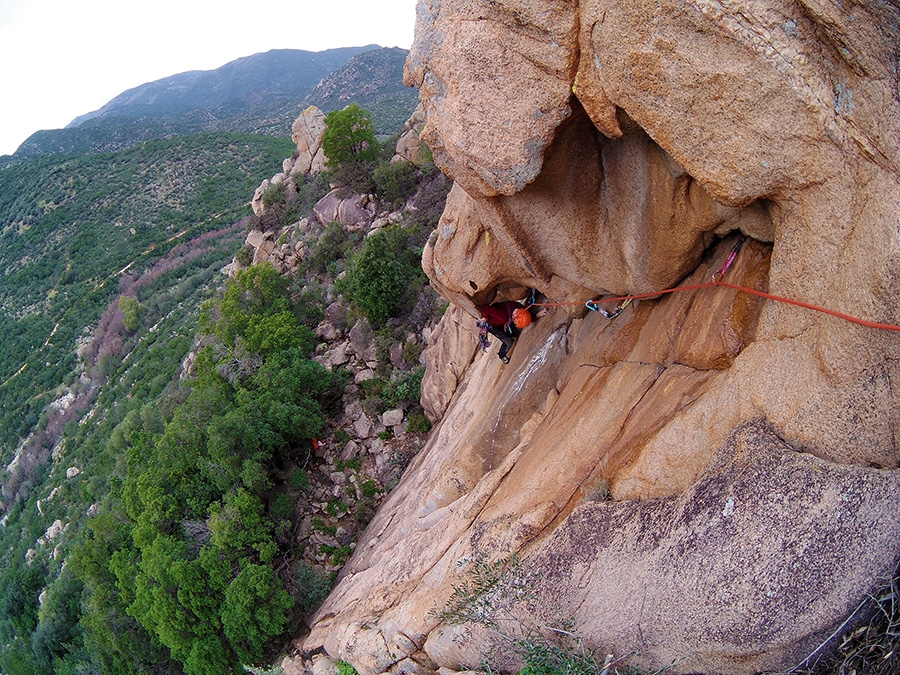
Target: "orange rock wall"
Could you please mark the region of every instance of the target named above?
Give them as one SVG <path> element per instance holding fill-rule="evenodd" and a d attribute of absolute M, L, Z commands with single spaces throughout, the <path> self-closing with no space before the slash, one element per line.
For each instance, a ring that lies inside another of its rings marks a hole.
<path fill-rule="evenodd" d="M 791 667 L 825 639 L 895 565 L 900 553 L 900 470 L 900 335 L 859 326 L 816 312 L 721 288 L 677 293 L 635 303 L 612 322 L 578 304 L 605 294 L 638 293 L 706 280 L 720 267 L 739 231 L 749 237 L 728 277 L 747 286 L 882 322 L 900 323 L 900 142 L 900 104 L 895 54 L 900 53 L 900 9 L 876 0 L 837 5 L 811 0 L 675 1 L 421 0 L 406 81 L 419 88 L 426 122 L 422 134 L 439 166 L 457 183 L 422 262 L 433 284 L 453 305 L 429 348 L 424 403 L 437 424 L 430 441 L 376 515 L 302 644 L 352 662 L 363 675 L 390 671 L 426 675 L 440 667 L 477 666 L 503 639 L 483 626 L 442 624 L 436 616 L 477 559 L 494 560 L 518 552 L 539 600 L 511 603 L 508 617 L 536 629 L 555 619 L 571 619 L 588 646 L 618 654 L 637 652 L 643 668 L 741 675 Z M 529 286 L 560 305 L 523 332 L 507 366 L 475 349 L 474 308 L 480 303 L 523 296 Z M 613 502 L 594 501 L 607 488 Z"/>

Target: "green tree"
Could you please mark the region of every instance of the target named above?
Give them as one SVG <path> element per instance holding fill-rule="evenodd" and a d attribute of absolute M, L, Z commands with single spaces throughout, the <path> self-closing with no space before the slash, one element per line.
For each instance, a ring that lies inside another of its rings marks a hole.
<path fill-rule="evenodd" d="M 335 169 L 348 163 L 374 160 L 378 157 L 379 148 L 374 132 L 369 112 L 353 102 L 342 110 L 331 111 L 326 117 L 327 128 L 323 137 L 322 146 L 327 159 L 327 167 Z"/>
<path fill-rule="evenodd" d="M 281 588 L 281 584 L 271 567 L 247 563 L 226 590 L 221 614 L 224 631 L 243 664 L 260 665 L 267 641 L 283 632 L 294 604 L 290 595 Z"/>
<path fill-rule="evenodd" d="M 137 299 L 131 296 L 121 295 L 118 300 L 119 308 L 123 315 L 123 323 L 125 328 L 130 332 L 135 332 L 139 326 L 140 304 Z"/>

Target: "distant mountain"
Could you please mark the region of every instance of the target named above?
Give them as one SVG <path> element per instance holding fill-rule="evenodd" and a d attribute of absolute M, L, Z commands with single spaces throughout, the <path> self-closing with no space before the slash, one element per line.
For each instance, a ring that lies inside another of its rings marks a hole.
<path fill-rule="evenodd" d="M 42 155 L 57 154 L 84 154 L 121 150 L 143 141 L 211 131 L 227 131 L 289 137 L 291 124 L 303 108 L 320 100 L 326 113 L 355 100 L 372 112 L 377 134 L 389 135 L 398 131 L 416 105 L 417 93 L 402 85 L 402 70 L 407 51 L 395 48 L 385 49 L 369 45 L 316 52 L 297 50 L 274 50 L 235 60 L 215 70 L 186 72 L 142 85 L 121 94 L 98 110 L 76 118 L 66 129 L 38 131 L 27 139 L 11 157 L 0 158 L 0 165 Z"/>
<path fill-rule="evenodd" d="M 218 111 L 221 117 L 241 116 L 259 111 L 270 111 L 275 101 L 296 105 L 320 80 L 345 64 L 349 59 L 363 52 L 380 49 L 376 44 L 363 47 L 334 49 L 321 52 L 282 49 L 269 51 L 238 59 L 212 71 L 190 71 L 145 84 L 122 93 L 98 110 L 73 120 L 70 128 L 97 117 L 114 116 L 138 118 L 179 116 L 199 110 Z"/>
<path fill-rule="evenodd" d="M 418 91 L 403 85 L 403 70 L 408 51 L 397 48 L 384 48 L 363 53 L 353 57 L 345 65 L 322 80 L 304 100 L 302 109 L 312 104 L 327 113 L 344 107 L 353 101 L 371 112 L 376 134 L 391 135 L 398 132 L 416 108 L 418 101 Z"/>

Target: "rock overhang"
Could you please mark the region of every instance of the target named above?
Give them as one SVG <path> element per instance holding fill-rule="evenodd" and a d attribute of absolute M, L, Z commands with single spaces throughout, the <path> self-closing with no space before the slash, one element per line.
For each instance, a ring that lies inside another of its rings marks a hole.
<path fill-rule="evenodd" d="M 635 610 L 632 634 L 622 635 L 620 605 L 603 615 L 608 596 L 565 583 L 555 596 L 588 610 L 574 618 L 593 646 L 648 648 L 650 668 L 681 658 L 674 671 L 739 673 L 792 666 L 816 640 L 837 628 L 899 554 L 893 520 L 880 529 L 851 528 L 854 541 L 873 554 L 865 565 L 838 541 L 817 535 L 815 498 L 843 509 L 832 497 L 851 493 L 884 505 L 896 500 L 900 437 L 900 347 L 895 336 L 871 332 L 771 302 L 745 307 L 747 298 L 705 292 L 640 303 L 611 323 L 594 314 L 564 318 L 558 311 L 524 332 L 507 367 L 488 354 L 474 355 L 474 321 L 453 310 L 455 350 L 433 351 L 426 379 L 452 367 L 432 442 L 374 522 L 337 593 L 320 611 L 330 619 L 309 640 L 352 660 L 379 648 L 358 627 L 377 614 L 367 629 L 387 646 L 401 633 L 415 638 L 410 655 L 425 646 L 437 666 L 467 662 L 438 638 L 460 636 L 428 613 L 451 595 L 461 561 L 519 550 L 540 571 L 562 570 L 568 559 L 557 543 L 608 512 L 618 513 L 610 555 L 623 557 L 652 541 L 653 555 L 689 550 L 708 529 L 685 529 L 686 538 L 663 545 L 674 526 L 663 517 L 673 505 L 690 522 L 756 512 L 762 526 L 753 542 L 723 535 L 705 542 L 721 559 L 742 555 L 754 563 L 716 579 L 702 576 L 703 554 L 696 557 L 689 582 L 717 597 L 737 593 L 745 616 L 765 616 L 774 609 L 793 635 L 710 631 L 714 644 L 685 633 L 672 648 L 644 637 L 666 635 L 666 617 Z M 900 209 L 896 163 L 898 119 L 896 89 L 897 9 L 885 3 L 860 3 L 841 9 L 820 2 L 582 2 L 564 42 L 566 71 L 544 68 L 548 82 L 536 90 L 554 103 L 557 117 L 527 115 L 543 108 L 527 103 L 513 125 L 507 108 L 518 104 L 515 68 L 504 82 L 495 63 L 468 70 L 452 64 L 530 53 L 508 42 L 524 32 L 514 13 L 524 5 L 572 10 L 572 3 L 429 3 L 406 71 L 421 88 L 436 161 L 457 182 L 442 223 L 446 230 L 426 247 L 423 263 L 437 289 L 460 308 L 528 285 L 557 300 L 583 300 L 601 293 L 652 290 L 713 273 L 725 258 L 732 229 L 775 247 L 749 242 L 733 271 L 748 285 L 825 306 L 900 323 L 900 301 L 885 289 L 898 287 L 896 214 Z M 766 590 L 790 593 L 787 565 L 801 562 L 800 549 L 778 542 L 815 541 L 818 559 L 831 565 L 807 607 L 774 606 Z M 667 582 L 631 560 L 635 589 L 678 605 Z M 792 489 L 807 510 L 797 534 L 790 518 L 769 522 L 762 513 L 771 501 L 790 505 Z M 594 559 L 581 568 L 597 588 L 614 588 L 621 575 Z M 610 505 L 579 505 L 588 487 L 602 478 L 617 501 Z M 490 23 L 505 27 L 495 46 L 484 37 Z M 842 569 L 856 565 L 857 586 L 842 584 Z M 470 41 L 447 33 L 483 24 Z M 477 15 L 493 7 L 503 10 L 492 19 Z M 498 444 L 493 433 L 519 429 Z M 461 45 L 483 55 L 452 51 Z M 483 654 L 470 642 L 468 657 Z M 737 573 L 741 583 L 723 587 Z"/>

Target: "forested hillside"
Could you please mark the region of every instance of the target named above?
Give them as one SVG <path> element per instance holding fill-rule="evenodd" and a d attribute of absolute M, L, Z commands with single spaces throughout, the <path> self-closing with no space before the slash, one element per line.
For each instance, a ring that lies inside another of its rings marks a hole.
<path fill-rule="evenodd" d="M 365 156 L 348 156 L 320 176 L 295 175 L 290 191 L 282 184 L 265 191 L 265 213 L 252 215 L 248 203 L 258 185 L 278 170 L 295 149 L 291 141 L 261 136 L 217 133 L 150 141 L 117 153 L 35 159 L 0 171 L 0 378 L 0 441 L 3 452 L 3 523 L 0 539 L 0 673 L 235 673 L 271 663 L 304 616 L 322 600 L 378 503 L 420 444 L 429 426 L 419 406 L 421 340 L 413 339 L 442 312 L 420 268 L 421 249 L 437 220 L 449 185 L 427 160 L 421 167 L 391 162 L 397 137 L 378 144 L 367 112 L 353 107 L 354 123 L 368 126 Z M 333 180 L 369 191 L 393 224 L 369 236 L 308 217 Z M 242 269 L 230 280 L 221 270 L 242 247 L 248 228 L 273 230 L 307 252 L 302 262 L 285 277 L 267 263 Z M 373 456 L 346 453 L 356 435 L 343 412 L 348 396 L 377 420 L 389 407 L 409 410 L 402 439 L 382 425 L 376 440 L 391 462 L 376 467 Z M 352 327 L 369 335 L 371 375 L 364 382 L 326 357 L 322 326 L 343 336 Z"/>
<path fill-rule="evenodd" d="M 86 342 L 112 296 L 172 248 L 236 220 L 248 212 L 248 195 L 292 147 L 289 141 L 267 137 L 220 134 L 148 142 L 120 153 L 38 159 L 0 172 L 0 351 L 0 459 L 8 464 L 19 440 L 33 430 L 46 404 L 63 394 L 60 385 L 74 386 L 78 380 L 76 351 L 79 341 Z"/>
<path fill-rule="evenodd" d="M 249 213 L 248 196 L 294 146 L 286 139 L 234 134 L 212 134 L 148 142 L 118 153 L 36 159 L 0 171 L 0 378 L 0 445 L 3 455 L 3 556 L 0 565 L 0 670 L 5 673 L 51 672 L 60 652 L 74 652 L 83 583 L 74 577 L 68 559 L 69 547 L 45 551 L 39 540 L 49 529 L 63 540 L 76 539 L 90 509 L 107 497 L 115 482 L 116 465 L 126 461 L 109 446 L 112 431 L 134 405 L 155 400 L 178 378 L 178 368 L 194 341 L 200 304 L 222 286 L 220 269 L 232 256 L 244 234 L 240 219 Z M 66 523 L 66 533 L 50 527 L 56 519 Z M 39 603 L 38 596 L 52 579 L 56 582 Z"/>

